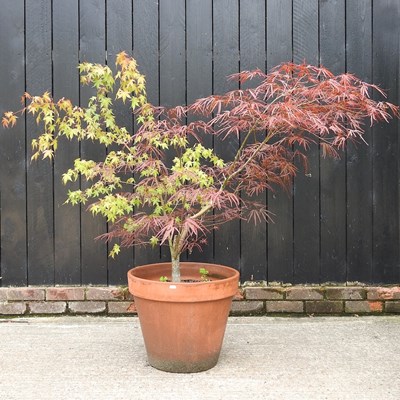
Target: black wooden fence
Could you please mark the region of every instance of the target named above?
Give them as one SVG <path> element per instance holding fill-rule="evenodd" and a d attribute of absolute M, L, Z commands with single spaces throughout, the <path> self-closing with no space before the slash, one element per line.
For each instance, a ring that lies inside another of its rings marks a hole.
<path fill-rule="evenodd" d="M 228 74 L 257 67 L 267 70 L 279 63 L 290 60 L 324 65 L 336 73 L 349 71 L 388 90 L 389 100 L 398 104 L 400 0 L 76 0 L 0 0 L 0 111 L 18 108 L 20 96 L 25 90 L 38 95 L 49 89 L 55 98 L 66 97 L 84 104 L 91 91 L 80 86 L 76 67 L 80 60 L 112 64 L 116 54 L 123 49 L 134 55 L 147 78 L 150 101 L 166 105 L 181 104 L 209 94 L 222 92 L 234 86 L 225 79 Z M 322 159 L 316 147 L 311 153 L 309 175 L 300 174 L 295 178 L 292 197 L 280 192 L 267 194 L 264 199 L 275 216 L 275 223 L 254 227 L 245 223 L 233 222 L 216 231 L 202 254 L 191 254 L 190 259 L 218 262 L 240 268 L 242 279 L 294 282 L 358 281 L 379 283 L 399 281 L 399 158 L 398 121 L 367 130 L 368 146 L 352 147 L 337 161 Z M 135 265 L 162 260 L 168 256 L 164 250 L 126 249 L 117 260 L 107 259 L 107 246 L 92 239 L 106 229 L 106 224 L 76 207 L 65 206 L 66 189 L 60 182 L 61 175 L 76 157 L 100 157 L 99 150 L 90 144 L 67 143 L 53 163 L 30 163 L 30 140 L 35 134 L 35 123 L 29 118 L 21 120 L 17 128 L 0 134 L 1 246 L 0 285 L 117 284 L 124 282 L 127 269 Z M 131 119 L 120 111 L 117 117 L 131 127 Z M 229 146 L 218 150 L 229 154 Z"/>

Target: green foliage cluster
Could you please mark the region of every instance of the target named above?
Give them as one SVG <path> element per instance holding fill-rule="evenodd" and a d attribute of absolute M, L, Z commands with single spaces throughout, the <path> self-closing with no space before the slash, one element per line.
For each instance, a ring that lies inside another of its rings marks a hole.
<path fill-rule="evenodd" d="M 154 246 L 164 242 L 168 235 L 163 238 L 155 234 L 143 239 L 140 233 L 151 233 L 149 225 L 152 221 L 157 225 L 156 219 L 174 214 L 173 218 L 176 223 L 182 223 L 182 216 L 175 215 L 178 206 L 188 213 L 194 208 L 193 200 L 184 195 L 177 195 L 172 202 L 170 197 L 174 195 L 184 186 L 192 185 L 201 189 L 210 188 L 214 183 L 213 173 L 208 173 L 204 166 L 205 161 L 217 168 L 222 168 L 225 164 L 210 148 L 206 148 L 199 141 L 193 146 L 187 135 L 175 134 L 166 135 L 155 123 L 155 108 L 148 103 L 146 94 L 145 77 L 139 71 L 135 60 L 120 52 L 116 59 L 116 74 L 107 66 L 89 63 L 83 63 L 79 65 L 81 84 L 93 86 L 96 93 L 89 99 L 87 107 L 73 106 L 70 100 L 63 98 L 55 102 L 47 91 L 41 96 L 31 96 L 26 92 L 22 99 L 28 103 L 24 111 L 36 117 L 36 124 L 41 124 L 43 131 L 37 138 L 32 140 L 33 160 L 40 158 L 52 160 L 57 149 L 60 136 L 80 141 L 89 140 L 111 148 L 102 162 L 97 162 L 92 160 L 76 159 L 73 166 L 63 174 L 63 183 L 74 182 L 83 177 L 89 184 L 85 188 L 69 191 L 66 202 L 73 205 L 89 203 L 89 209 L 94 215 L 100 214 L 110 223 L 122 222 L 122 229 L 140 244 L 150 244 Z M 136 135 L 117 123 L 114 112 L 114 103 L 117 99 L 129 105 L 137 126 L 141 127 Z M 164 162 L 164 152 L 173 149 L 176 155 L 173 159 L 169 174 Z M 18 117 L 17 113 L 8 112 L 3 119 L 3 126 L 14 125 Z M 146 227 L 133 217 L 136 211 L 139 216 L 146 209 Z M 198 191 L 195 202 L 200 204 L 200 208 L 207 202 Z M 113 257 L 120 252 L 120 247 L 117 242 L 109 253 Z"/>

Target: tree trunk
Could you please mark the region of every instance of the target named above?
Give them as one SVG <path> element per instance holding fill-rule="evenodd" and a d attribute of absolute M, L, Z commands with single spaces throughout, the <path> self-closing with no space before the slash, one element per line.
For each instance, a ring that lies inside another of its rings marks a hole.
<path fill-rule="evenodd" d="M 179 282 L 181 281 L 180 272 L 180 264 L 179 255 L 175 256 L 176 255 L 171 254 L 172 266 L 172 282 Z"/>

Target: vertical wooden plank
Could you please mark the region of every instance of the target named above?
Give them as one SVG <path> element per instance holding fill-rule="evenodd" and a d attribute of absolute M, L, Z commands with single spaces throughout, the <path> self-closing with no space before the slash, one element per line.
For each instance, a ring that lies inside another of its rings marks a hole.
<path fill-rule="evenodd" d="M 187 39 L 187 101 L 189 104 L 200 98 L 205 97 L 212 94 L 212 4 L 212 0 L 192 0 L 187 3 L 186 19 Z M 213 262 L 213 233 L 210 233 L 207 238 L 207 244 L 201 252 L 196 249 L 189 255 L 189 259 L 193 261 Z M 213 140 L 210 135 L 203 137 L 203 144 L 207 147 L 213 148 Z M 194 119 L 189 116 L 187 121 L 190 122 Z"/>
<path fill-rule="evenodd" d="M 266 9 L 264 0 L 241 0 L 240 5 L 240 70 L 252 70 L 258 68 L 264 71 L 266 64 L 265 22 L 265 13 Z M 242 221 L 241 226 L 241 263 L 240 268 L 242 280 L 267 280 L 267 230 L 266 223 L 260 223 L 256 225 Z M 266 193 L 262 194 L 252 199 L 266 205 Z M 252 87 L 258 82 L 254 82 L 249 85 Z M 261 140 L 264 135 L 260 134 L 259 140 Z M 247 133 L 243 132 L 242 137 Z"/>
<path fill-rule="evenodd" d="M 31 162 L 27 161 L 27 187 L 28 262 L 28 284 L 54 284 L 54 255 L 53 238 L 54 234 L 53 215 L 53 168 L 51 162 Z M 26 91 L 35 95 L 40 95 L 46 91 L 52 94 L 52 45 L 51 40 L 52 30 L 51 0 L 42 0 L 34 2 L 28 1 L 26 5 Z M 34 117 L 27 115 L 27 160 L 32 156 L 30 145 L 31 140 L 37 136 L 38 129 Z"/>
<path fill-rule="evenodd" d="M 24 117 L 19 120 L 18 126 L 11 131 L 3 132 L 0 136 L 0 180 L 1 228 L 1 277 L 0 284 L 4 286 L 11 285 L 23 286 L 27 284 L 27 279 L 26 192 L 25 129 Z M 0 103 L 0 115 L 9 110 L 16 110 L 20 108 L 19 98 L 25 89 L 24 52 L 24 0 L 15 1 L 5 1 L 1 2 L 0 23 L 0 51 L 2 55 L 0 59 L 0 91 L 4 94 Z"/>
<path fill-rule="evenodd" d="M 393 121 L 389 124 L 378 124 L 373 131 L 373 264 L 373 282 L 393 283 L 399 280 L 399 184 L 398 121 Z M 388 91 L 388 101 L 398 104 L 399 100 L 397 91 L 399 78 L 399 35 L 400 3 L 395 0 L 373 1 L 373 81 Z"/>
<path fill-rule="evenodd" d="M 371 282 L 372 275 L 372 152 L 371 131 L 366 123 L 365 128 L 365 139 L 370 146 L 359 144 L 358 146 L 350 145 L 347 150 L 347 281 Z M 367 82 L 372 82 L 372 2 L 368 0 L 347 1 L 346 12 L 346 36 L 347 40 L 346 47 L 347 71 L 356 75 Z"/>
<path fill-rule="evenodd" d="M 55 283 L 64 285 L 81 283 L 80 218 L 80 207 L 64 204 L 67 197 L 68 190 L 78 190 L 79 182 L 69 183 L 67 187 L 62 184 L 62 175 L 73 166 L 73 161 L 80 156 L 79 143 L 63 139 L 54 161 L 54 236 L 55 258 Z M 78 0 L 72 0 L 68 2 L 61 0 L 53 0 L 53 84 L 54 98 L 57 100 L 63 97 L 70 99 L 75 104 L 79 104 L 79 75 L 77 67 L 79 60 L 79 25 Z"/>
<path fill-rule="evenodd" d="M 321 158 L 320 178 L 321 184 L 321 282 L 329 281 L 344 282 L 346 278 L 346 171 L 344 154 L 340 154 L 342 158 L 334 160 Z M 337 74 L 345 72 L 345 0 L 320 0 L 320 64 L 330 69 L 333 73 Z"/>
<path fill-rule="evenodd" d="M 138 63 L 139 69 L 146 77 L 146 81 L 147 93 L 149 102 L 155 105 L 159 105 L 159 3 L 155 1 L 147 2 L 140 0 L 133 0 L 133 38 L 134 56 Z M 158 262 L 160 261 L 160 254 L 159 249 L 154 249 L 150 247 L 135 248 L 135 265 L 140 265 Z"/>
<path fill-rule="evenodd" d="M 186 100 L 186 49 L 185 26 L 185 0 L 165 0 L 160 2 L 160 105 L 170 107 L 184 104 Z M 169 250 L 166 246 L 161 249 L 161 259 L 164 261 L 170 261 L 170 254 Z"/>
<path fill-rule="evenodd" d="M 212 92 L 212 0 L 192 0 L 187 2 L 186 20 L 187 40 L 187 99 L 188 103 L 194 102 L 196 99 L 210 95 Z M 206 144 L 208 146 L 213 144 L 208 136 Z"/>
<path fill-rule="evenodd" d="M 113 1 L 107 1 L 107 52 L 108 64 L 113 71 L 115 71 L 115 60 L 116 56 L 119 52 L 124 51 L 131 55 L 132 49 L 132 4 L 131 0 L 121 0 L 117 2 Z M 129 269 L 133 267 L 133 248 L 123 248 L 120 253 L 115 259 L 109 258 L 108 263 L 108 283 L 113 285 L 118 284 L 126 283 L 126 274 Z M 129 131 L 133 132 L 133 119 L 130 109 L 121 102 L 115 101 L 115 114 L 117 123 L 126 127 Z"/>
<path fill-rule="evenodd" d="M 239 4 L 237 0 L 214 0 L 213 5 L 213 36 L 214 70 L 213 76 L 214 82 L 214 94 L 220 94 L 237 88 L 237 83 L 229 82 L 226 80 L 228 75 L 239 72 Z M 215 231 L 214 250 L 216 263 L 224 264 L 238 269 L 240 264 L 240 221 L 232 221 L 223 225 L 219 229 Z M 231 138 L 224 141 L 217 139 L 215 141 L 215 149 L 216 153 L 226 160 L 232 159 L 238 148 L 239 142 L 236 138 Z"/>
<path fill-rule="evenodd" d="M 268 205 L 269 209 L 274 215 L 274 223 L 268 224 L 268 281 L 276 281 L 291 282 L 293 275 L 293 204 L 292 197 L 280 189 L 275 192 L 268 194 Z M 267 70 L 281 63 L 292 60 L 292 0 L 270 0 L 267 4 Z"/>
<path fill-rule="evenodd" d="M 160 102 L 162 106 L 171 107 L 184 104 L 186 97 L 186 78 L 185 63 L 186 59 L 185 40 L 185 0 L 165 0 L 160 3 Z"/>
<path fill-rule="evenodd" d="M 107 225 L 103 219 L 99 216 L 94 217 L 86 211 L 84 205 L 81 216 L 81 244 L 82 266 L 82 283 L 87 284 L 104 284 L 107 280 L 107 245 L 101 241 L 94 241 L 94 238 L 107 231 Z M 87 0 L 80 2 L 80 62 L 86 61 L 104 64 L 106 60 L 105 51 L 105 0 Z M 81 144 L 81 159 L 92 159 L 98 161 L 104 159 L 105 155 L 105 150 L 103 147 L 93 143 L 86 142 Z M 81 104 L 86 105 L 89 99 L 94 93 L 92 89 L 84 85 L 81 89 Z"/>
<path fill-rule="evenodd" d="M 319 242 L 320 238 L 319 229 L 319 152 L 318 145 L 311 145 L 307 154 L 309 163 L 307 174 L 299 164 L 299 171 L 294 180 L 294 196 L 293 200 L 294 208 L 294 224 L 293 228 L 294 246 L 293 283 L 319 282 Z M 318 50 L 318 0 L 303 1 L 299 0 L 293 0 L 293 62 L 298 63 L 304 63 L 318 65 L 319 57 Z"/>

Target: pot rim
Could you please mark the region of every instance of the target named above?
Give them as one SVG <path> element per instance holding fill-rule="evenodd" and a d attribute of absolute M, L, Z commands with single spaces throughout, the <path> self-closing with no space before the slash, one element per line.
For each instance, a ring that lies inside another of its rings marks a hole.
<path fill-rule="evenodd" d="M 234 296 L 238 289 L 239 277 L 239 273 L 236 269 L 218 264 L 193 262 L 181 262 L 182 276 L 188 276 L 187 272 L 196 265 L 200 266 L 204 266 L 213 274 L 224 276 L 220 279 L 202 282 L 165 282 L 159 281 L 153 277 L 165 275 L 165 270 L 169 271 L 171 267 L 171 262 L 164 262 L 139 266 L 129 270 L 128 275 L 129 291 L 136 297 L 144 298 L 157 301 L 180 302 L 210 301 Z M 142 278 L 140 275 L 146 275 Z"/>

